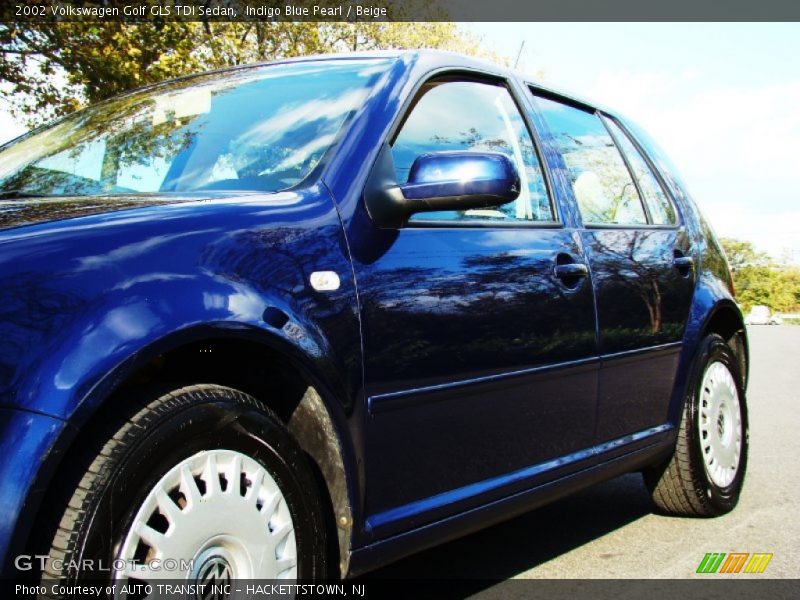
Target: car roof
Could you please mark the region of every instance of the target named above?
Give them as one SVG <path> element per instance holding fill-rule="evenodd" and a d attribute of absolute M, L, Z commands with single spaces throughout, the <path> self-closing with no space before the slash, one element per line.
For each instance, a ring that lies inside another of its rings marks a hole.
<path fill-rule="evenodd" d="M 517 79 L 542 91 L 571 101 L 575 103 L 596 109 L 614 116 L 621 117 L 619 112 L 570 91 L 552 86 L 535 77 L 487 60 L 451 51 L 435 49 L 415 49 L 411 50 L 381 50 L 361 52 L 318 54 L 282 59 L 243 66 L 250 66 L 292 63 L 310 61 L 335 61 L 342 60 L 391 58 L 410 62 L 424 60 L 432 69 L 451 68 L 475 69 L 506 78 Z"/>
<path fill-rule="evenodd" d="M 565 90 L 552 87 L 534 77 L 487 60 L 455 52 L 435 49 L 416 49 L 412 50 L 378 50 L 358 52 L 315 54 L 231 66 L 190 74 L 128 90 L 114 97 L 119 97 L 160 87 L 174 82 L 205 75 L 230 73 L 236 71 L 273 65 L 309 62 L 328 62 L 353 60 L 392 59 L 410 64 L 424 62 L 430 71 L 444 69 L 470 69 L 505 78 L 516 79 L 547 93 L 590 108 L 599 110 L 615 117 L 624 118 L 619 112 Z"/>

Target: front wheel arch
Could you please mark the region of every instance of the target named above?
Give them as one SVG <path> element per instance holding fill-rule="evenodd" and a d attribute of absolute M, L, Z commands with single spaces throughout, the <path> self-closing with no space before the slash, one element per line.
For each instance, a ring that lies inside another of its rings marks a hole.
<path fill-rule="evenodd" d="M 126 408 L 107 406 L 102 409 L 103 419 L 93 421 L 73 455 L 73 461 L 58 475 L 59 492 L 52 495 L 51 513 L 56 520 L 42 530 L 43 540 L 52 537 L 42 581 L 70 583 L 114 575 L 103 569 L 92 571 L 92 565 L 113 564 L 115 558 L 151 560 L 150 554 L 138 554 L 137 546 L 172 547 L 172 552 L 154 554 L 166 565 L 168 559 L 184 561 L 193 557 L 201 561 L 203 547 L 218 554 L 226 548 L 235 550 L 239 544 L 218 543 L 209 535 L 196 535 L 197 526 L 206 526 L 227 540 L 238 527 L 241 541 L 251 538 L 256 552 L 272 551 L 274 561 L 287 533 L 297 541 L 296 565 L 274 565 L 282 570 L 295 567 L 300 577 L 315 579 L 328 577 L 324 547 L 325 531 L 318 490 L 308 460 L 279 418 L 260 401 L 234 389 L 206 384 L 172 388 L 146 387 L 129 389 Z M 251 526 L 263 527 L 263 535 L 253 535 L 253 528 L 242 530 L 238 518 L 231 520 L 230 514 L 243 514 L 251 508 Z M 193 459 L 199 468 L 175 475 L 175 482 L 162 484 L 176 464 L 183 464 Z M 219 465 L 210 458 L 218 453 L 239 454 L 239 464 Z M 167 529 L 180 532 L 198 510 L 202 519 L 179 534 L 167 536 Z M 162 499 L 148 503 L 152 490 L 162 490 Z M 250 562 L 246 558 L 237 562 L 258 568 L 262 561 Z M 245 577 L 254 577 L 257 572 L 233 570 Z M 176 495 L 167 495 L 166 489 L 173 487 Z M 214 511 L 215 503 L 228 508 Z M 257 470 L 263 471 L 261 478 L 254 475 Z M 273 525 L 273 513 L 280 518 Z"/>
<path fill-rule="evenodd" d="M 54 474 L 70 460 L 81 441 L 84 429 L 109 405 L 119 401 L 127 388 L 144 385 L 174 385 L 177 380 L 184 384 L 203 383 L 225 385 L 252 395 L 275 411 L 311 461 L 319 485 L 324 494 L 330 551 L 329 564 L 339 566 L 338 572 L 342 576 L 347 575 L 354 522 L 352 496 L 355 483 L 351 475 L 356 472 L 351 466 L 353 451 L 346 435 L 345 418 L 342 403 L 332 399 L 334 393 L 324 385 L 300 359 L 261 341 L 262 336 L 242 336 L 243 331 L 225 330 L 212 337 L 203 327 L 187 337 L 190 332 L 180 332 L 181 345 L 165 340 L 153 347 L 140 351 L 135 358 L 136 368 L 110 373 L 107 379 L 112 385 L 96 386 L 80 406 L 44 461 L 33 489 L 44 490 L 28 505 L 29 515 L 19 521 L 32 525 L 33 535 L 22 535 L 21 539 L 27 538 L 26 551 L 41 551 L 42 541 L 36 533 L 40 523 L 47 520 L 47 498 L 53 494 Z M 233 348 L 238 348 L 231 361 L 239 365 L 239 371 L 233 370 L 230 378 L 221 378 L 200 368 L 195 371 L 157 371 L 169 357 L 193 357 L 199 349 L 214 350 L 208 356 L 219 356 Z M 265 390 L 253 388 L 252 383 L 244 377 L 252 361 L 271 364 L 272 372 L 280 375 L 286 398 L 269 397 Z"/>

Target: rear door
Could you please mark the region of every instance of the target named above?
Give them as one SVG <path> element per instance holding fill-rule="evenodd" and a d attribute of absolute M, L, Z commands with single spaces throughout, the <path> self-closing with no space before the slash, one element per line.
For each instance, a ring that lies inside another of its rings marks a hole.
<path fill-rule="evenodd" d="M 366 500 L 369 528 L 381 535 L 438 518 L 530 486 L 532 481 L 569 468 L 569 461 L 557 460 L 591 446 L 595 424 L 597 367 L 594 306 L 589 275 L 574 274 L 586 262 L 576 233 L 565 228 L 551 200 L 536 144 L 510 90 L 502 81 L 449 77 L 432 80 L 420 90 L 391 145 L 398 181 L 404 183 L 414 159 L 425 152 L 456 150 L 505 152 L 517 165 L 524 185 L 518 201 L 492 209 L 417 214 L 404 229 L 367 231 L 369 254 L 354 245 L 353 256 L 363 314 L 365 373 L 369 401 Z"/>
<path fill-rule="evenodd" d="M 632 434 L 648 434 L 666 424 L 684 327 L 688 316 L 694 285 L 694 273 L 687 234 L 680 223 L 679 215 L 649 163 L 619 124 L 589 108 L 552 97 L 539 96 L 535 101 L 549 130 L 546 134 L 559 149 L 570 177 L 573 192 L 583 223 L 581 235 L 592 272 L 597 304 L 601 361 L 596 442 L 601 443 Z"/>

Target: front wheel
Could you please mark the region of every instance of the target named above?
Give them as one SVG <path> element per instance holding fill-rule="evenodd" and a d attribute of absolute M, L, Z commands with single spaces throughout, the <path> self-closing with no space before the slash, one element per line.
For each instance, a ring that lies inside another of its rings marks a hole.
<path fill-rule="evenodd" d="M 50 550 L 50 558 L 43 576 L 45 583 L 105 579 L 117 584 L 152 583 L 158 579 L 180 580 L 201 583 L 230 579 L 315 579 L 325 577 L 326 567 L 324 520 L 315 480 L 305 455 L 277 417 L 259 401 L 233 389 L 212 385 L 200 385 L 135 398 L 142 404 L 127 417 L 109 414 L 84 450 L 83 472 L 65 507 Z"/>
<path fill-rule="evenodd" d="M 712 334 L 703 339 L 692 367 L 688 389 L 674 453 L 667 463 L 649 469 L 644 472 L 645 479 L 656 506 L 665 513 L 684 516 L 716 516 L 729 512 L 736 506 L 743 486 L 748 452 L 748 424 L 744 390 L 738 360 L 720 335 Z"/>

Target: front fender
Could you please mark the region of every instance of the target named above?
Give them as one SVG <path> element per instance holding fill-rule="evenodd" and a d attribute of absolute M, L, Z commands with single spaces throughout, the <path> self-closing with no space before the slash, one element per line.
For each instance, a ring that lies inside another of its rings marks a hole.
<path fill-rule="evenodd" d="M 25 228 L 0 234 L 0 406 L 30 410 L 67 420 L 101 388 L 112 386 L 154 349 L 199 336 L 233 332 L 283 349 L 300 358 L 345 406 L 350 403 L 361 385 L 359 321 L 354 281 L 338 214 L 323 186 L 302 192 L 132 210 Z M 309 283 L 310 274 L 316 271 L 336 271 L 341 283 L 338 289 L 318 293 Z"/>
<path fill-rule="evenodd" d="M 50 476 L 84 423 L 116 388 L 143 365 L 167 351 L 203 339 L 235 338 L 255 342 L 280 352 L 306 375 L 324 401 L 339 432 L 345 432 L 347 419 L 362 385 L 360 329 L 354 279 L 339 216 L 324 186 L 273 195 L 255 195 L 128 210 L 0 231 L 0 406 L 10 414 L 30 415 L 59 427 L 32 451 L 31 468 L 24 476 L 26 489 L 14 489 L 18 503 L 11 507 L 0 541 L 12 554 L 26 538 Z M 335 271 L 341 282 L 335 290 L 317 291 L 309 283 L 314 271 Z M 344 433 L 345 456 L 355 453 Z"/>
<path fill-rule="evenodd" d="M 104 298 L 103 306 L 93 306 L 91 319 L 77 323 L 59 335 L 59 344 L 52 348 L 37 366 L 36 375 L 28 378 L 18 389 L 17 398 L 28 409 L 70 421 L 74 420 L 76 411 L 91 411 L 121 382 L 159 355 L 186 344 L 207 339 L 232 338 L 252 341 L 277 350 L 300 364 L 345 404 L 347 393 L 342 361 L 319 326 L 277 294 L 257 291 L 242 283 L 231 285 L 204 278 L 199 278 L 190 285 L 185 281 L 147 285 L 135 293 L 113 294 Z M 272 314 L 284 315 L 277 323 Z M 264 322 L 265 312 L 270 319 Z"/>

